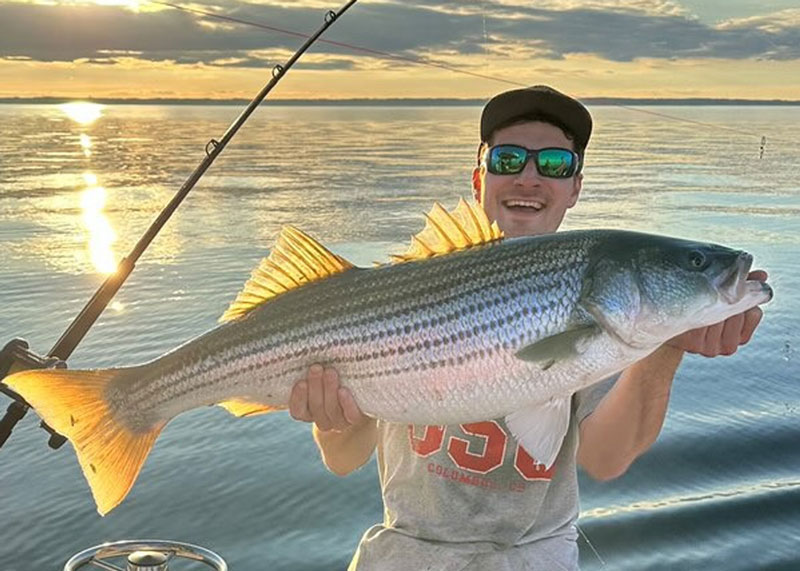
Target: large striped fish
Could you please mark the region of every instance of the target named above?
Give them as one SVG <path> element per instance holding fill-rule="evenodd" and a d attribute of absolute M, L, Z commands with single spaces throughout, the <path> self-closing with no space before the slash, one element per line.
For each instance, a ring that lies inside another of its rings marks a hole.
<path fill-rule="evenodd" d="M 263 260 L 216 328 L 147 364 L 107 370 L 36 370 L 13 374 L 4 382 L 27 400 L 43 419 L 72 442 L 101 514 L 108 512 L 126 497 L 160 431 L 176 415 L 199 406 L 220 404 L 240 417 L 285 408 L 292 387 L 316 361 L 334 366 L 365 414 L 390 421 L 421 424 L 453 424 L 505 417 L 510 430 L 532 456 L 549 467 L 554 461 L 568 426 L 571 394 L 631 365 L 682 331 L 715 323 L 770 299 L 773 291 L 765 284 L 747 279 L 751 255 L 721 246 L 621 231 L 578 231 L 504 240 L 496 224 L 490 224 L 481 208 L 462 201 L 452 213 L 434 205 L 424 231 L 413 238 L 410 250 L 390 264 L 358 269 L 295 228 L 284 228 L 270 256 Z"/>

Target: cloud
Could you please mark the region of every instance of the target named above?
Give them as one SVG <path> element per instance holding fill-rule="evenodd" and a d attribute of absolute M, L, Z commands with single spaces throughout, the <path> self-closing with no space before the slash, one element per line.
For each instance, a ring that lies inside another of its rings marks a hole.
<path fill-rule="evenodd" d="M 619 13 L 634 13 L 656 16 L 660 15 L 691 16 L 687 9 L 676 2 L 668 0 L 550 0 L 547 4 L 547 9 L 551 11 L 564 11 L 581 9 L 590 10 L 609 11 Z M 414 4 L 421 5 L 451 13 L 478 14 L 489 14 L 492 18 L 498 15 L 513 16 L 532 6 L 530 0 L 494 0 L 490 2 L 478 2 L 467 3 L 457 0 L 416 0 Z"/>
<path fill-rule="evenodd" d="M 626 62 L 641 58 L 673 59 L 700 58 L 742 59 L 750 58 L 779 59 L 800 59 L 800 21 L 784 19 L 783 27 L 767 27 L 762 23 L 771 21 L 769 17 L 737 21 L 736 25 L 709 26 L 679 10 L 669 2 L 642 2 L 592 2 L 589 7 L 569 7 L 587 2 L 560 2 L 561 10 L 552 9 L 553 3 L 546 9 L 504 6 L 504 10 L 514 10 L 515 18 L 490 17 L 485 24 L 491 43 L 514 45 L 522 38 L 532 38 L 547 47 L 551 58 L 557 59 L 573 54 L 592 54 L 611 61 Z"/>
<path fill-rule="evenodd" d="M 796 9 L 787 9 L 777 12 L 765 15 L 753 16 L 746 18 L 731 19 L 721 22 L 720 29 L 741 29 L 754 28 L 773 32 L 789 29 L 800 30 L 800 8 Z"/>
<path fill-rule="evenodd" d="M 409 57 L 445 57 L 452 62 L 453 55 L 504 58 L 519 57 L 558 60 L 574 54 L 590 54 L 610 61 L 627 62 L 642 58 L 664 60 L 702 58 L 741 59 L 755 58 L 779 60 L 800 59 L 800 10 L 786 10 L 776 15 L 726 21 L 714 26 L 700 22 L 676 2 L 665 0 L 551 0 L 543 10 L 524 0 L 500 0 L 466 3 L 454 0 L 418 0 L 413 3 L 385 0 L 358 4 L 326 33 L 325 38 Z M 113 6 L 4 3 L 0 5 L 0 58 L 55 62 L 81 61 L 108 64 L 119 54 L 144 60 L 228 67 L 263 67 L 286 61 L 268 58 L 273 54 L 291 54 L 303 39 L 277 32 L 211 19 L 172 9 L 135 12 Z M 313 32 L 321 23 L 328 2 L 263 2 L 230 6 L 192 4 L 209 11 L 306 34 Z M 311 49 L 316 59 L 304 58 L 305 69 L 341 70 L 375 66 L 374 56 L 321 42 Z"/>

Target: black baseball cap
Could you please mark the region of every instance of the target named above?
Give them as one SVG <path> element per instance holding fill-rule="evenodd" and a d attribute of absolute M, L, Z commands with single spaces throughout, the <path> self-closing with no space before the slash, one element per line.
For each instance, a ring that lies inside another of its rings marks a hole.
<path fill-rule="evenodd" d="M 559 121 L 568 129 L 575 138 L 575 146 L 579 149 L 585 149 L 589 141 L 592 129 L 592 118 L 585 106 L 575 99 L 545 85 L 537 85 L 531 87 L 511 90 L 499 94 L 490 99 L 483 109 L 480 126 L 481 142 L 487 142 L 496 129 L 518 117 L 537 114 L 543 114 Z"/>

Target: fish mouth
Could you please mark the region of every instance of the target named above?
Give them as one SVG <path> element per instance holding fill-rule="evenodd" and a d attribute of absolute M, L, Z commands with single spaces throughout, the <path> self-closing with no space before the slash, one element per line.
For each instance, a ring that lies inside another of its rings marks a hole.
<path fill-rule="evenodd" d="M 751 254 L 744 252 L 739 252 L 736 261 L 715 280 L 715 285 L 723 300 L 730 304 L 736 304 L 749 295 L 754 294 L 765 301 L 769 301 L 773 294 L 771 287 L 764 282 L 747 279 L 754 259 Z"/>

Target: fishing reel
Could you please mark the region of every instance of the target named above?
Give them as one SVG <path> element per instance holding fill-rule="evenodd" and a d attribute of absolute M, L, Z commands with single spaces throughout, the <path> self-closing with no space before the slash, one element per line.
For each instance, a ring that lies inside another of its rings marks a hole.
<path fill-rule="evenodd" d="M 200 546 L 175 541 L 153 540 L 124 540 L 102 544 L 89 548 L 71 557 L 64 566 L 63 571 L 76 571 L 86 568 L 98 568 L 113 571 L 170 571 L 172 563 L 176 560 L 181 560 L 204 564 L 208 568 L 218 571 L 228 571 L 227 563 L 217 554 L 210 550 Z M 191 565 L 192 570 L 200 565 Z M 123 566 L 114 563 L 122 562 Z"/>
<path fill-rule="evenodd" d="M 25 415 L 29 407 L 22 397 L 2 384 L 2 379 L 15 372 L 32 369 L 55 368 L 66 368 L 66 362 L 55 357 L 43 357 L 31 351 L 28 344 L 25 340 L 17 338 L 7 343 L 0 352 L 0 391 L 14 400 L 8 407 L 5 414 L 0 421 L 0 448 L 5 443 L 14 427 Z M 53 449 L 58 449 L 66 442 L 66 438 L 42 422 L 40 426 L 50 434 L 48 444 Z"/>

